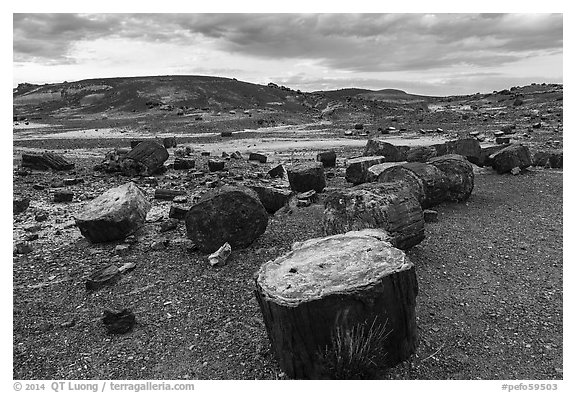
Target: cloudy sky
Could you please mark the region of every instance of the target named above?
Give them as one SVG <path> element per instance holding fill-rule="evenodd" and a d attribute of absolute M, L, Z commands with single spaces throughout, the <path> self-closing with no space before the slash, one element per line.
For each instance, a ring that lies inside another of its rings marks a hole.
<path fill-rule="evenodd" d="M 445 95 L 485 92 L 533 82 L 562 83 L 563 37 L 563 14 L 373 14 L 87 14 L 36 14 L 14 13 L 13 18 L 13 82 L 49 83 L 101 77 L 154 75 L 208 75 L 230 77 L 254 83 L 272 82 L 307 91 L 355 87 L 374 89 L 397 88 L 416 94 Z"/>

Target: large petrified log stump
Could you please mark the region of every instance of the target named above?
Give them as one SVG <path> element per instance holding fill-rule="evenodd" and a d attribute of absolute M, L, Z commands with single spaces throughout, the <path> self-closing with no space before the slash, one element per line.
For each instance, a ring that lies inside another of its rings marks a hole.
<path fill-rule="evenodd" d="M 247 247 L 266 230 L 268 219 L 268 214 L 255 192 L 246 187 L 232 186 L 224 186 L 204 195 L 197 204 L 192 206 L 185 217 L 187 236 L 196 243 L 201 251 L 207 253 L 212 253 L 227 242 L 231 245 L 233 249 Z"/>
<path fill-rule="evenodd" d="M 326 151 L 318 153 L 316 159 L 322 163 L 324 167 L 335 167 L 336 165 L 336 152 L 332 150 L 330 151 Z"/>
<path fill-rule="evenodd" d="M 45 152 L 41 154 L 32 154 L 22 153 L 22 167 L 41 170 L 46 170 L 50 169 L 57 170 L 69 170 L 74 168 L 75 164 L 68 161 L 60 155 L 50 152 Z"/>
<path fill-rule="evenodd" d="M 148 176 L 157 172 L 163 168 L 163 164 L 168 159 L 169 154 L 165 147 L 154 141 L 144 141 L 135 146 L 124 158 L 121 163 L 122 172 L 129 176 L 134 176 L 138 175 L 143 176 Z"/>
<path fill-rule="evenodd" d="M 440 169 L 447 177 L 449 182 L 447 196 L 447 200 L 458 202 L 466 201 L 472 193 L 474 186 L 474 179 L 473 166 L 462 155 L 450 154 L 444 156 L 432 158 L 428 163 Z"/>
<path fill-rule="evenodd" d="M 75 221 L 83 236 L 92 242 L 104 242 L 122 239 L 134 232 L 143 225 L 147 214 L 151 207 L 143 192 L 133 183 L 131 182 L 109 190 L 91 201 L 84 207 L 82 211 L 75 216 Z"/>
<path fill-rule="evenodd" d="M 347 181 L 352 183 L 356 185 L 368 181 L 369 176 L 368 169 L 373 166 L 385 162 L 385 157 L 381 156 L 365 156 L 351 159 L 347 161 L 347 167 L 345 177 Z"/>
<path fill-rule="evenodd" d="M 292 165 L 287 169 L 288 179 L 292 190 L 298 192 L 305 192 L 310 190 L 314 190 L 319 193 L 322 192 L 326 185 L 324 167 L 322 163 L 318 162 L 312 162 L 308 163 L 303 163 Z"/>
<path fill-rule="evenodd" d="M 424 222 L 422 209 L 418 200 L 414 197 L 405 183 L 397 182 L 389 183 L 367 183 L 347 189 L 334 191 L 327 196 L 324 202 L 323 228 L 325 235 L 331 235 L 369 228 L 379 228 L 384 230 L 389 234 L 392 245 L 403 250 L 407 249 L 421 242 L 424 238 Z"/>
<path fill-rule="evenodd" d="M 262 265 L 256 276 L 256 297 L 261 309 L 269 338 L 279 364 L 289 377 L 303 379 L 337 378 L 342 377 L 355 378 L 372 366 L 380 369 L 407 359 L 415 351 L 417 344 L 417 331 L 415 315 L 416 298 L 418 289 L 416 276 L 413 265 L 402 251 L 392 247 L 386 240 L 386 232 L 374 229 L 359 231 L 308 240 L 302 243 L 295 243 L 290 253 Z M 365 348 L 363 352 L 350 354 L 353 346 Z"/>
<path fill-rule="evenodd" d="M 384 162 L 395 162 L 406 161 L 406 156 L 411 147 L 407 146 L 396 146 L 382 140 L 374 139 L 368 139 L 363 155 L 364 156 L 384 156 Z"/>
<path fill-rule="evenodd" d="M 446 200 L 449 186 L 449 181 L 446 175 L 439 169 L 433 165 L 416 162 L 412 162 L 391 167 L 382 172 L 378 178 L 378 182 L 403 181 L 408 185 L 411 191 L 423 208 L 432 207 Z"/>
<path fill-rule="evenodd" d="M 506 148 L 505 148 L 490 156 L 491 164 L 494 169 L 500 174 L 510 172 L 513 168 L 517 167 L 521 169 L 528 167 L 532 164 L 530 152 L 527 146 L 519 144 L 514 144 Z"/>

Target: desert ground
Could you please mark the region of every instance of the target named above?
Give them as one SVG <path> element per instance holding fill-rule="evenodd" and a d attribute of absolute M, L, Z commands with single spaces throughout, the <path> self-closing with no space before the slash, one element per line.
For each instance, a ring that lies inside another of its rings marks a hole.
<path fill-rule="evenodd" d="M 496 145 L 494 133 L 514 123 L 510 142 L 526 145 L 532 152 L 562 149 L 562 86 L 535 84 L 490 94 L 437 98 L 422 102 L 413 97 L 410 102 L 394 96 L 376 101 L 332 93 L 321 96 L 282 90 L 281 105 L 241 106 L 237 101 L 215 109 L 187 103 L 182 115 L 158 105 L 106 106 L 94 92 L 80 104 L 58 103 L 31 96 L 30 89 L 16 93 L 13 133 L 14 198 L 30 198 L 29 208 L 13 217 L 13 375 L 16 379 L 287 379 L 275 359 L 254 292 L 254 275 L 261 265 L 288 252 L 294 242 L 322 236 L 323 201 L 331 191 L 353 187 L 346 179 L 347 162 L 362 155 L 368 140 L 374 137 L 394 145 L 429 146 L 479 134 L 481 147 Z M 405 252 L 417 271 L 418 287 L 416 306 L 418 345 L 414 355 L 392 368 L 382 368 L 376 377 L 383 379 L 510 379 L 551 380 L 563 378 L 563 280 L 562 169 L 531 165 L 518 174 L 499 174 L 489 166 L 474 166 L 474 191 L 465 203 L 445 202 L 434 207 L 439 220 L 425 224 L 425 240 Z M 318 152 L 336 151 L 336 167 L 326 169 L 326 188 L 310 206 L 289 205 L 270 215 L 266 231 L 248 247 L 233 250 L 225 266 L 210 267 L 206 255 L 191 246 L 183 220 L 173 222 L 168 216 L 172 201 L 154 199 L 155 188 L 183 190 L 190 203 L 219 185 L 252 182 L 290 190 L 288 178 L 272 179 L 267 172 L 275 166 L 315 161 Z M 152 205 L 144 224 L 128 242 L 91 243 L 80 233 L 74 218 L 91 200 L 111 188 L 131 181 L 141 188 Z M 94 170 L 109 151 L 120 148 L 129 149 L 131 140 L 148 139 L 161 140 L 175 136 L 178 146 L 168 148 L 167 171 L 142 178 Z M 22 154 L 49 150 L 76 164 L 73 169 L 62 171 L 23 168 Z M 119 265 L 134 262 L 134 269 L 122 274 L 119 281 L 95 291 L 86 291 L 86 279 L 91 273 L 112 263 Z M 101 321 L 104 311 L 128 309 L 137 317 L 131 333 L 108 335 Z M 196 165 L 192 170 L 174 170 L 175 150 L 188 146 Z M 238 151 L 243 158 L 225 160 L 225 171 L 211 172 L 207 167 L 208 160 Z M 54 194 L 62 189 L 74 192 L 72 202 L 54 202 Z M 247 159 L 252 151 L 268 156 L 265 164 Z M 232 131 L 232 137 L 221 136 L 223 131 Z M 302 109 L 287 106 L 302 102 Z"/>

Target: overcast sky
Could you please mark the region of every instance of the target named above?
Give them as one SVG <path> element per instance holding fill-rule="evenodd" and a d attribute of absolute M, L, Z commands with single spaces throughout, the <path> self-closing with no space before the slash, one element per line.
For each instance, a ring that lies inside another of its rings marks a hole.
<path fill-rule="evenodd" d="M 250 82 L 264 84 L 271 82 L 306 91 L 356 87 L 373 89 L 396 88 L 412 93 L 434 95 L 469 94 L 507 88 L 533 82 L 562 83 L 563 35 L 563 14 L 181 14 L 118 14 L 13 14 L 13 82 L 49 83 L 103 77 L 157 75 L 207 75 L 228 77 Z"/>

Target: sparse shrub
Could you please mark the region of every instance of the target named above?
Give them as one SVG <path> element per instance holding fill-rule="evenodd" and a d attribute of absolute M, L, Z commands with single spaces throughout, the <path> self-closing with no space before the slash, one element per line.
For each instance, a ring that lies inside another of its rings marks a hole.
<path fill-rule="evenodd" d="M 387 323 L 381 324 L 375 319 L 369 326 L 367 322 L 354 325 L 350 328 L 345 328 L 340 326 L 336 326 L 332 335 L 331 344 L 322 351 L 319 356 L 320 363 L 325 377 L 331 379 L 373 379 L 378 371 L 378 366 L 386 356 L 384 349 L 384 343 L 390 331 L 386 332 L 386 327 Z"/>

